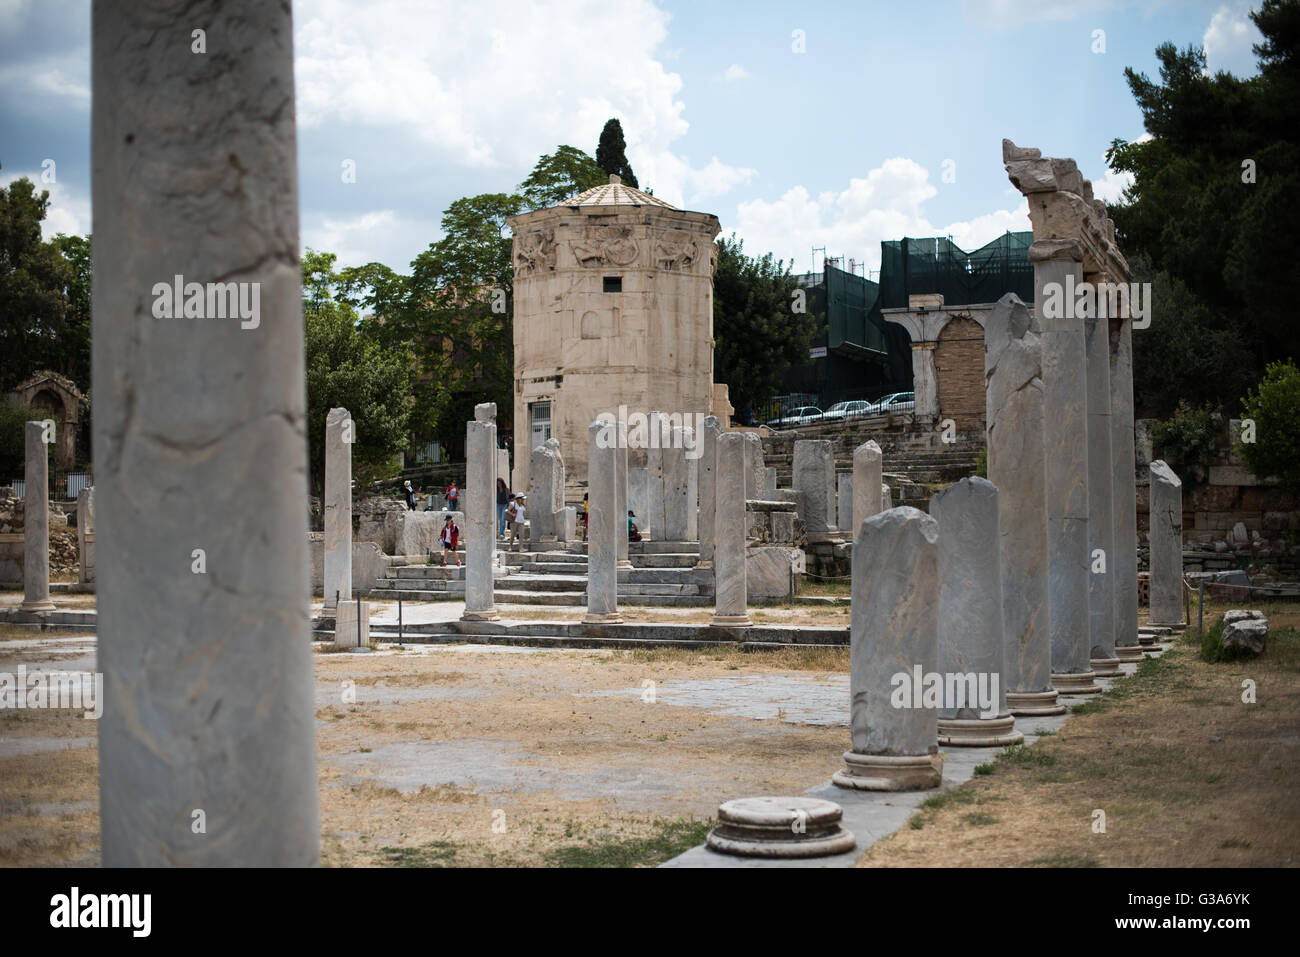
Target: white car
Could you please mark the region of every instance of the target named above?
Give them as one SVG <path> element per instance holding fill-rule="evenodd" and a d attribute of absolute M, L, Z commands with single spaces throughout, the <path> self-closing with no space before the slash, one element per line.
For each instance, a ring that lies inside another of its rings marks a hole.
<path fill-rule="evenodd" d="M 865 400 L 846 400 L 834 404 L 822 414 L 825 420 L 842 420 L 870 415 L 873 404 Z"/>
<path fill-rule="evenodd" d="M 821 420 L 824 414 L 820 408 L 813 406 L 805 406 L 792 409 L 784 416 L 764 423 L 770 427 L 779 428 L 807 424 Z"/>
<path fill-rule="evenodd" d="M 897 414 L 914 411 L 915 392 L 901 392 L 884 396 L 872 405 L 872 414 L 877 415 Z"/>

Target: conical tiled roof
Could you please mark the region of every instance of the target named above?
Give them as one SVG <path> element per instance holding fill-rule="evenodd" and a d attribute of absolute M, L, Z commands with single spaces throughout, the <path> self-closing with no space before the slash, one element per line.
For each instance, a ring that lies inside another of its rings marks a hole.
<path fill-rule="evenodd" d="M 655 206 L 670 209 L 678 208 L 636 188 L 621 184 L 619 176 L 611 174 L 609 183 L 591 188 L 559 204 L 570 207 L 615 205 L 619 206 Z"/>

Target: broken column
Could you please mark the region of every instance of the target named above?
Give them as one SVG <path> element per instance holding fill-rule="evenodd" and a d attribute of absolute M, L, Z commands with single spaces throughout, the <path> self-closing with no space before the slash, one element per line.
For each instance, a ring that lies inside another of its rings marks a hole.
<path fill-rule="evenodd" d="M 90 584 L 95 581 L 94 534 L 95 523 L 94 488 L 90 486 L 79 490 L 77 502 L 77 518 L 79 557 L 79 583 Z"/>
<path fill-rule="evenodd" d="M 826 532 L 830 527 L 828 491 L 833 477 L 831 442 L 827 440 L 795 440 L 793 450 L 793 484 L 800 496 L 800 511 L 808 532 Z"/>
<path fill-rule="evenodd" d="M 745 492 L 745 446 L 742 434 L 730 432 L 721 434 L 717 441 L 714 572 L 715 586 L 715 612 L 710 622 L 713 627 L 745 627 L 752 624 L 747 613 L 746 531 Z"/>
<path fill-rule="evenodd" d="M 852 530 L 853 502 L 853 481 L 854 477 L 852 472 L 837 473 L 838 490 L 837 499 L 837 528 L 844 530 Z"/>
<path fill-rule="evenodd" d="M 97 571 L 98 665 L 104 676 L 104 713 L 98 724 L 101 848 L 104 867 L 308 867 L 319 862 L 317 746 L 310 632 L 307 452 L 291 5 L 234 2 L 211 7 L 202 25 L 221 43 L 221 55 L 195 56 L 188 35 L 170 34 L 157 7 L 97 0 L 92 17 L 92 191 L 95 231 L 92 318 L 97 532 L 111 558 Z M 197 319 L 188 307 L 211 308 L 214 287 L 223 284 L 236 308 Z M 184 311 L 169 309 L 176 285 L 188 288 Z"/>
<path fill-rule="evenodd" d="M 1182 629 L 1185 625 L 1182 595 L 1182 481 L 1162 459 L 1149 464 L 1150 483 L 1149 488 L 1149 539 L 1150 595 L 1148 625 Z"/>
<path fill-rule="evenodd" d="M 1083 321 L 1085 337 L 1087 396 L 1087 444 L 1090 553 L 1089 600 L 1090 666 L 1099 677 L 1116 677 L 1122 674 L 1115 651 L 1114 580 L 1112 563 L 1114 554 L 1112 515 L 1113 511 L 1111 447 L 1112 443 L 1110 367 L 1108 320 L 1104 316 L 1100 318 L 1085 317 Z"/>
<path fill-rule="evenodd" d="M 46 422 L 28 421 L 25 426 L 24 557 L 24 598 L 19 610 L 26 612 L 42 612 L 55 610 L 55 606 L 50 597 L 49 570 L 49 512 L 48 457 L 47 433 Z"/>
<path fill-rule="evenodd" d="M 613 421 L 597 420 L 589 426 L 588 485 L 588 556 L 587 613 L 583 622 L 594 624 L 617 623 L 623 620 L 618 613 L 617 596 L 617 567 L 618 559 L 617 536 L 620 528 L 616 491 L 617 465 L 616 460 L 617 430 Z"/>
<path fill-rule="evenodd" d="M 1041 374 L 1041 344 L 1030 310 L 1014 293 L 1003 296 L 984 322 L 987 430 L 987 473 L 1000 492 L 999 525 L 999 566 L 1006 647 L 1004 654 L 1004 683 L 1008 708 L 1012 715 L 1052 715 L 1065 713 L 1053 686 L 1048 594 L 1048 553 L 1044 442 L 1044 395 Z"/>
<path fill-rule="evenodd" d="M 351 447 L 353 440 L 353 424 L 348 409 L 335 407 L 328 412 L 325 424 L 325 480 L 323 510 L 323 583 L 324 613 L 328 616 L 336 614 L 336 601 L 350 601 L 352 597 L 352 529 Z"/>
<path fill-rule="evenodd" d="M 465 607 L 462 620 L 499 620 L 494 601 L 493 565 L 496 549 L 496 497 L 497 435 L 495 402 L 475 405 L 475 419 L 467 423 L 466 457 L 464 550 L 465 554 Z"/>
<path fill-rule="evenodd" d="M 854 451 L 853 462 L 854 468 L 852 522 L 851 530 L 855 536 L 863 521 L 889 507 L 888 499 L 884 497 L 881 478 L 883 461 L 880 446 L 873 440 L 869 440 Z"/>
<path fill-rule="evenodd" d="M 1004 746 L 1023 742 L 1023 734 L 1014 728 L 1014 720 L 1006 706 L 1004 675 L 1005 639 L 1000 568 L 997 558 L 999 547 L 999 490 L 988 480 L 976 477 L 964 479 L 932 496 L 928 510 L 939 526 L 938 672 L 945 677 L 945 688 L 951 688 L 961 700 L 945 700 L 940 707 L 937 725 L 939 743 L 963 746 Z"/>
<path fill-rule="evenodd" d="M 834 784 L 848 788 L 891 791 L 929 789 L 941 785 L 943 760 L 937 750 L 937 709 L 921 691 L 925 676 L 938 673 L 938 522 L 916 509 L 903 507 L 885 511 L 864 521 L 855 535 L 852 568 L 851 652 L 851 750 L 844 753 L 845 767 L 833 775 Z"/>
<path fill-rule="evenodd" d="M 757 433 L 746 432 L 740 434 L 744 435 L 745 445 L 746 464 L 745 477 L 745 499 L 761 499 L 764 479 L 765 462 L 762 446 L 761 439 Z"/>
<path fill-rule="evenodd" d="M 627 523 L 629 506 L 628 482 L 629 456 L 626 421 L 618 421 L 616 425 L 615 474 L 616 513 L 619 521 L 619 529 L 617 537 L 618 567 L 628 569 L 633 568 L 629 555 L 628 527 Z"/>
<path fill-rule="evenodd" d="M 1112 509 L 1113 559 L 1111 564 L 1116 652 L 1121 661 L 1140 661 L 1144 654 L 1138 642 L 1138 604 L 1135 453 L 1132 346 L 1132 320 L 1127 316 L 1110 318 L 1110 358 L 1112 451 Z"/>
<path fill-rule="evenodd" d="M 646 452 L 647 460 L 647 472 L 646 483 L 648 508 L 642 528 L 655 540 L 665 540 L 665 516 L 664 427 L 665 420 L 661 412 L 651 411 L 647 417 L 647 425 L 649 433 Z"/>
<path fill-rule="evenodd" d="M 530 523 L 530 540 L 541 542 L 556 541 L 556 535 L 554 498 L 552 484 L 555 478 L 554 453 L 547 445 L 540 445 L 532 450 L 529 457 L 529 471 L 530 485 L 526 510 Z"/>
<path fill-rule="evenodd" d="M 716 495 L 716 463 L 717 441 L 720 434 L 720 423 L 716 416 L 708 416 L 704 419 L 700 440 L 701 456 L 698 463 L 698 518 L 697 523 L 700 548 L 700 558 L 696 568 L 713 568 Z"/>
<path fill-rule="evenodd" d="M 1040 323 L 1045 417 L 1044 423 L 1048 528 L 1049 618 L 1051 633 L 1053 684 L 1059 691 L 1076 694 L 1101 692 L 1090 663 L 1091 643 L 1089 607 L 1090 565 L 1086 356 L 1083 320 L 1076 315 L 1072 298 L 1058 316 L 1044 305 L 1081 282 L 1082 244 L 1076 239 L 1038 240 L 1030 246 L 1029 259 L 1034 264 L 1037 311 Z"/>
<path fill-rule="evenodd" d="M 690 491 L 689 466 L 684 445 L 684 430 L 679 426 L 671 428 L 666 446 L 662 451 L 664 518 L 663 540 L 672 541 L 687 541 L 687 514 L 689 506 L 688 500 Z"/>

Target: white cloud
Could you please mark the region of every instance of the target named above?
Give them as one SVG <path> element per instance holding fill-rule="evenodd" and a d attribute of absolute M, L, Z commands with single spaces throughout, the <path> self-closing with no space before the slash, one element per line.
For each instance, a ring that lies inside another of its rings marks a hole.
<path fill-rule="evenodd" d="M 795 186 L 774 202 L 754 200 L 738 204 L 735 231 L 744 239 L 749 254 L 771 252 L 777 257 L 796 264 L 796 270 L 807 270 L 811 248 L 825 246 L 829 256 L 844 255 L 875 270 L 880 266 L 880 241 L 912 237 L 949 236 L 964 249 L 973 250 L 1006 232 L 1030 229 L 1026 206 L 1022 201 L 1012 209 L 997 210 L 968 220 L 935 226 L 926 216 L 923 205 L 937 194 L 927 170 L 909 158 L 889 158 L 862 178 L 852 179 L 845 190 L 812 196 L 804 186 Z"/>
<path fill-rule="evenodd" d="M 732 82 L 747 78 L 751 75 L 743 67 L 738 64 L 731 64 L 723 74 L 724 81 Z"/>
<path fill-rule="evenodd" d="M 1021 23 L 1040 21 L 1055 21 L 1076 19 L 1080 14 L 1104 11 L 1115 6 L 1115 0 L 963 0 L 963 9 L 967 18 L 980 26 L 998 28 L 1012 27 Z"/>
<path fill-rule="evenodd" d="M 88 235 L 91 229 L 91 204 L 89 196 L 73 190 L 64 182 L 57 181 L 52 183 L 42 182 L 42 170 L 6 171 L 0 174 L 0 186 L 6 187 L 15 180 L 25 177 L 33 183 L 37 196 L 44 190 L 50 193 L 46 216 L 42 223 L 42 238 L 47 241 L 59 233 L 71 235 Z M 57 178 L 57 166 L 55 172 Z"/>
<path fill-rule="evenodd" d="M 420 249 L 430 241 L 427 221 L 400 220 L 394 210 L 382 208 L 346 218 L 321 215 L 304 224 L 302 230 L 302 246 L 338 254 L 338 266 L 356 266 L 375 261 L 382 262 L 401 271 L 410 258 L 409 249 Z"/>
<path fill-rule="evenodd" d="M 563 0 L 499 0 L 493 3 L 466 4 L 448 0 L 380 0 L 358 17 L 355 6 L 342 0 L 305 0 L 295 5 L 295 55 L 298 119 L 303 128 L 345 126 L 395 139 L 405 136 L 435 164 L 526 172 L 541 154 L 564 142 L 592 151 L 605 120 L 617 116 L 624 126 L 629 159 L 640 181 L 653 187 L 656 195 L 672 204 L 727 180 L 718 168 L 694 169 L 672 147 L 687 130 L 680 75 L 665 70 L 659 48 L 667 36 L 668 15 L 648 0 L 610 4 Z M 728 178 L 743 183 L 746 171 L 737 169 Z"/>
<path fill-rule="evenodd" d="M 1243 78 L 1257 73 L 1257 60 L 1252 50 L 1252 45 L 1262 41 L 1262 35 L 1248 16 L 1252 3 L 1239 1 L 1220 6 L 1213 16 L 1203 38 L 1208 72 L 1228 71 Z"/>

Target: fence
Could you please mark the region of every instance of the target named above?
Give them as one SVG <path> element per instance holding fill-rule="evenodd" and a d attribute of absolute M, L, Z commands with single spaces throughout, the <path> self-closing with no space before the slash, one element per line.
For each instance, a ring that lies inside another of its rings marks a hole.
<path fill-rule="evenodd" d="M 50 486 L 51 498 L 55 500 L 68 500 L 75 499 L 80 491 L 93 485 L 93 475 L 85 472 L 57 474 L 51 477 Z M 15 478 L 4 484 L 13 487 L 16 497 L 25 498 L 25 478 Z"/>

